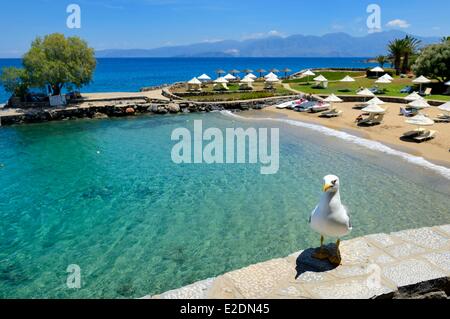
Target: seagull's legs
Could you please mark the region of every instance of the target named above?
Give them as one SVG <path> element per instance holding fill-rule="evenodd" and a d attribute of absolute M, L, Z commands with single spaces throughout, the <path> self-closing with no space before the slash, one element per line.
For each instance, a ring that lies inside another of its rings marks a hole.
<path fill-rule="evenodd" d="M 341 257 L 339 249 L 340 243 L 340 239 L 338 239 L 336 243 L 336 249 L 335 254 L 329 257 L 328 259 L 333 265 L 338 266 L 341 264 Z"/>
<path fill-rule="evenodd" d="M 317 249 L 312 256 L 313 258 L 321 260 L 324 260 L 329 258 L 329 254 L 327 250 L 323 247 L 324 238 L 325 237 L 321 236 L 321 241 L 320 248 Z"/>

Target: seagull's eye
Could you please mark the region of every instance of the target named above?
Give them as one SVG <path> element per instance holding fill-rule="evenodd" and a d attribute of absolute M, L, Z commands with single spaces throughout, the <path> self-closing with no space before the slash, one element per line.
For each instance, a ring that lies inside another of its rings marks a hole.
<path fill-rule="evenodd" d="M 331 182 L 333 183 L 331 184 L 336 185 L 337 181 L 338 180 L 335 180 Z"/>

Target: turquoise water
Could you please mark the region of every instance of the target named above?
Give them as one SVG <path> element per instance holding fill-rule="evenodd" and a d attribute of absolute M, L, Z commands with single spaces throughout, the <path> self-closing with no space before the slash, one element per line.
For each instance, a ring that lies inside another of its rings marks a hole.
<path fill-rule="evenodd" d="M 190 80 L 193 77 L 206 73 L 214 78 L 216 69 L 222 69 L 226 71 L 234 69 L 242 70 L 249 68 L 255 70 L 261 68 L 268 70 L 274 68 L 283 69 L 287 67 L 295 71 L 299 71 L 308 68 L 333 67 L 354 68 L 368 68 L 377 64 L 363 62 L 366 58 L 108 58 L 106 59 L 99 59 L 92 83 L 82 89 L 82 92 L 137 92 L 141 87 L 151 86 Z M 0 59 L 0 70 L 6 66 L 12 66 L 21 67 L 21 59 Z M 0 103 L 6 102 L 9 96 L 0 84 Z"/>
<path fill-rule="evenodd" d="M 441 176 L 396 157 L 383 154 L 302 128 L 295 128 L 274 122 L 234 120 L 220 113 L 102 120 L 85 120 L 0 128 L 0 298 L 76 298 L 139 297 L 168 290 L 254 263 L 286 255 L 301 249 L 317 246 L 319 237 L 308 228 L 307 220 L 320 195 L 323 176 L 330 173 L 340 175 L 343 201 L 350 209 L 355 229 L 351 236 L 450 223 L 450 182 Z M 181 126 L 191 127 L 194 119 L 202 119 L 204 127 L 280 127 L 280 171 L 274 175 L 259 175 L 260 166 L 247 164 L 231 165 L 176 165 L 172 163 L 170 135 L 173 129 Z M 81 267 L 82 288 L 73 290 L 66 288 L 67 268 L 72 263 Z"/>

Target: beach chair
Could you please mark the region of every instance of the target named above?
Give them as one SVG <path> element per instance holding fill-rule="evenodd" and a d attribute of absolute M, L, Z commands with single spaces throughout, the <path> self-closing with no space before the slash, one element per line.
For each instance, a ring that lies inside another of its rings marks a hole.
<path fill-rule="evenodd" d="M 400 93 L 409 94 L 413 92 L 413 87 L 409 86 L 407 86 L 403 88 L 400 91 Z"/>
<path fill-rule="evenodd" d="M 432 88 L 426 88 L 426 90 L 422 92 L 419 93 L 420 95 L 425 96 L 430 96 L 432 91 Z"/>
<path fill-rule="evenodd" d="M 400 115 L 402 115 L 406 117 L 411 117 L 415 115 L 417 115 L 418 111 L 416 109 L 412 109 L 408 110 L 404 108 L 400 107 Z"/>
<path fill-rule="evenodd" d="M 433 119 L 435 122 L 440 123 L 450 123 L 450 115 L 444 114 L 440 114 L 438 115 L 437 116 L 437 117 Z"/>
<path fill-rule="evenodd" d="M 423 134 L 427 132 L 425 129 L 421 128 L 420 128 L 418 129 L 417 129 L 410 131 L 407 132 L 402 135 L 403 138 L 412 138 Z"/>
<path fill-rule="evenodd" d="M 319 102 L 319 103 L 312 106 L 309 110 L 310 113 L 316 113 L 323 112 L 329 110 L 330 104 L 326 104 L 322 103 Z"/>
<path fill-rule="evenodd" d="M 339 110 L 338 110 L 335 108 L 331 110 L 326 112 L 324 112 L 318 117 L 323 117 L 328 118 L 337 117 L 343 114 L 343 111 Z"/>
<path fill-rule="evenodd" d="M 424 133 L 417 136 L 412 137 L 413 140 L 420 143 L 434 138 L 437 132 L 433 130 L 431 130 L 424 132 Z"/>
<path fill-rule="evenodd" d="M 384 114 L 376 114 L 372 113 L 366 118 L 362 118 L 361 120 L 357 121 L 357 124 L 360 125 L 370 126 L 377 125 L 381 124 L 384 118 Z"/>

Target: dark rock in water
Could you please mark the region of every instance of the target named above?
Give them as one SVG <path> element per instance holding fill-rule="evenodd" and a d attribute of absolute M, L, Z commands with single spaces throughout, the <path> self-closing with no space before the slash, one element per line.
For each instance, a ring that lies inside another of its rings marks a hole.
<path fill-rule="evenodd" d="M 135 290 L 131 281 L 127 281 L 127 282 L 122 283 L 117 287 L 116 292 L 120 295 L 124 297 L 130 297 L 134 294 Z"/>
<path fill-rule="evenodd" d="M 103 119 L 108 118 L 108 115 L 103 113 L 97 112 L 95 112 L 92 116 L 93 119 Z"/>
<path fill-rule="evenodd" d="M 376 299 L 450 299 L 450 277 L 445 277 L 441 278 L 407 286 L 399 288 L 398 291 L 380 296 Z"/>

